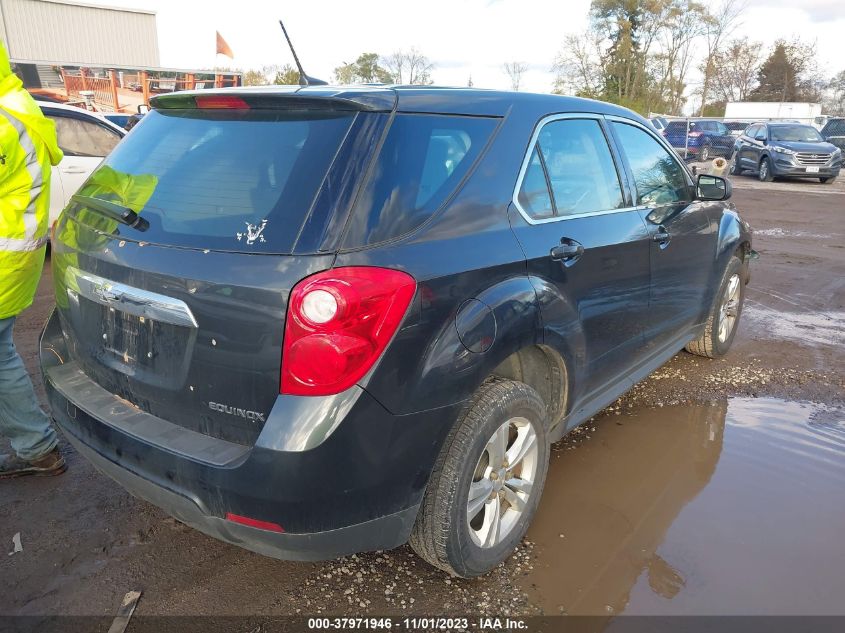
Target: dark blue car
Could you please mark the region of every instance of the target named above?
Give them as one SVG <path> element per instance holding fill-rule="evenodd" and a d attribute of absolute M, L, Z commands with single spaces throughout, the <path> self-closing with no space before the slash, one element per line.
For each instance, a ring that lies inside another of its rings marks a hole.
<path fill-rule="evenodd" d="M 684 349 L 711 358 L 728 352 L 741 314 L 751 252 L 750 229 L 727 200 L 731 184 L 717 176 L 693 176 L 646 119 L 618 106 L 562 96 L 424 87 L 276 87 L 168 94 L 153 98 L 153 109 L 107 158 L 66 209 L 54 230 L 52 260 L 57 307 L 42 333 L 41 364 L 53 415 L 73 447 L 122 486 L 207 534 L 273 557 L 319 559 L 410 544 L 426 561 L 464 577 L 485 573 L 506 558 L 523 536 L 541 498 L 552 444 Z"/>
<path fill-rule="evenodd" d="M 735 139 L 728 127 L 720 121 L 712 120 L 674 120 L 669 122 L 662 134 L 683 158 L 705 162 L 717 156 L 729 157 L 732 150 Z"/>

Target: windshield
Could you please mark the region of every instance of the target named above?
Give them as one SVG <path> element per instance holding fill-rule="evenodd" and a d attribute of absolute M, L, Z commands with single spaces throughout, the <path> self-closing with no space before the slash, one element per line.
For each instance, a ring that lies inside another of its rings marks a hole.
<path fill-rule="evenodd" d="M 824 142 L 823 137 L 813 127 L 804 125 L 792 125 L 786 126 L 781 125 L 770 127 L 770 135 L 772 141 L 789 142 Z"/>
<path fill-rule="evenodd" d="M 216 250 L 279 253 L 289 252 L 308 214 L 318 190 L 354 118 L 355 112 L 267 110 L 172 110 L 150 112 L 129 136 L 109 155 L 80 191 L 81 195 L 115 202 L 138 213 L 146 221 L 143 231 L 120 224 L 110 229 L 131 239 L 160 244 Z M 85 222 L 90 216 L 85 208 L 77 209 L 77 218 Z"/>

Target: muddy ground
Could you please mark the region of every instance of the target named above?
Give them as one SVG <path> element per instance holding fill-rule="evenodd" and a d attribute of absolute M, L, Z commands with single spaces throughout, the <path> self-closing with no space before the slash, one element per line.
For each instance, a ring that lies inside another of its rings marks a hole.
<path fill-rule="evenodd" d="M 211 539 L 172 520 L 156 508 L 132 497 L 66 447 L 70 469 L 63 477 L 0 483 L 0 541 L 11 553 L 13 535 L 20 531 L 23 552 L 0 556 L 0 614 L 58 614 L 113 615 L 126 591 L 143 590 L 136 615 L 438 614 L 795 613 L 845 613 L 845 558 L 843 554 L 845 458 L 845 175 L 833 186 L 811 182 L 762 184 L 748 177 L 735 177 L 734 202 L 755 229 L 754 247 L 761 255 L 753 265 L 745 312 L 732 351 L 725 359 L 710 361 L 682 353 L 585 427 L 556 446 L 540 513 L 523 544 L 510 560 L 487 577 L 473 580 L 453 579 L 419 561 L 407 547 L 324 563 L 293 563 L 269 559 Z M 14 336 L 44 399 L 36 369 L 37 336 L 52 306 L 50 276 L 45 274 L 35 305 L 20 318 Z"/>

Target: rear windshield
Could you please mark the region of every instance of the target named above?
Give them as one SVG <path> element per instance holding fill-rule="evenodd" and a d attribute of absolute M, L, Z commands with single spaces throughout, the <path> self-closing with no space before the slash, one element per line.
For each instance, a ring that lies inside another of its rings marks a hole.
<path fill-rule="evenodd" d="M 289 252 L 314 200 L 316 194 L 354 118 L 355 112 L 243 110 L 222 111 L 200 110 L 157 111 L 151 111 L 104 162 L 79 193 L 83 195 L 105 199 L 133 209 L 145 220 L 143 232 L 116 223 L 112 229 L 131 238 L 152 243 L 216 250 L 279 253 Z"/>

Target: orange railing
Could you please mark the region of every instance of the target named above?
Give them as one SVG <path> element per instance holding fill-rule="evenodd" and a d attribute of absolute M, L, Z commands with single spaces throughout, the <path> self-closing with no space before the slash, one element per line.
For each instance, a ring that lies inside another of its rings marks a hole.
<path fill-rule="evenodd" d="M 109 110 L 118 111 L 120 107 L 118 99 L 116 74 L 111 70 L 108 77 L 94 77 L 84 73 L 72 74 L 62 71 L 62 76 L 67 96 L 72 99 L 84 100 L 83 92 L 93 92 L 93 101 L 97 106 Z"/>
<path fill-rule="evenodd" d="M 148 71 L 141 71 L 136 74 L 124 73 L 122 87 L 134 90 L 142 93 L 144 103 L 149 104 L 149 98 L 156 94 L 186 90 L 221 87 L 228 87 L 240 85 L 238 75 L 214 74 L 212 78 L 201 78 L 191 73 L 185 73 L 172 77 L 152 77 Z M 72 73 L 61 70 L 67 96 L 72 99 L 85 100 L 81 93 L 85 91 L 93 92 L 93 100 L 97 109 L 118 111 L 120 107 L 118 90 L 120 86 L 116 72 L 109 69 L 107 77 L 94 77 L 84 69 L 78 73 Z"/>

